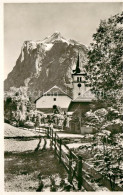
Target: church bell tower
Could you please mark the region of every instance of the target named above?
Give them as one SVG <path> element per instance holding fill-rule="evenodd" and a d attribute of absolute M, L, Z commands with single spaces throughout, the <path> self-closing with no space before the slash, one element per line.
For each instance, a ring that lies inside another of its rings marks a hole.
<path fill-rule="evenodd" d="M 86 90 L 85 83 L 85 76 L 84 78 L 85 72 L 80 70 L 80 64 L 79 55 L 78 53 L 77 65 L 76 63 L 76 68 L 77 69 L 73 70 L 72 76 L 73 80 L 73 99 L 75 99 L 79 96 L 81 95 L 82 96 Z"/>

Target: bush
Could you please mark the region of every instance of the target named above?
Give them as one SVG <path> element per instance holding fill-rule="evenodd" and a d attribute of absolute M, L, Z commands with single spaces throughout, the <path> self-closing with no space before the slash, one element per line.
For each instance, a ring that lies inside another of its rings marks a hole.
<path fill-rule="evenodd" d="M 111 124 L 105 128 L 107 128 L 107 130 L 111 131 L 112 134 L 122 133 L 123 129 L 122 130 L 122 125 L 118 124 Z"/>
<path fill-rule="evenodd" d="M 10 124 L 10 123 L 9 119 L 5 118 L 4 117 L 4 122 Z"/>
<path fill-rule="evenodd" d="M 19 127 L 24 127 L 24 121 L 19 121 Z"/>
<path fill-rule="evenodd" d="M 17 127 L 18 126 L 18 122 L 14 121 L 12 121 L 9 123 L 13 126 Z"/>
<path fill-rule="evenodd" d="M 27 128 L 33 128 L 35 125 L 36 124 L 30 121 L 28 121 L 24 123 L 24 126 Z"/>
<path fill-rule="evenodd" d="M 97 109 L 94 113 L 96 116 L 103 117 L 107 115 L 108 113 L 106 109 L 104 108 L 100 108 L 102 109 Z"/>

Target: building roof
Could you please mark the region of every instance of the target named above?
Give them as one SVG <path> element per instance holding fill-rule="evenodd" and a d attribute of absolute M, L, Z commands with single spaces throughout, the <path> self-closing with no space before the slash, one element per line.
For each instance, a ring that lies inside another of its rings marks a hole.
<path fill-rule="evenodd" d="M 53 94 L 62 95 L 67 95 L 64 91 L 57 86 L 56 85 L 54 86 L 43 94 L 44 95 L 55 95 Z"/>
<path fill-rule="evenodd" d="M 76 99 L 72 100 L 72 102 L 93 102 L 91 101 L 95 98 L 94 94 L 91 94 L 93 93 L 89 90 L 87 90 L 83 95 L 79 95 Z"/>
<path fill-rule="evenodd" d="M 93 100 L 91 98 L 87 98 L 80 96 L 79 96 L 75 99 L 71 101 L 74 102 L 91 102 Z"/>
<path fill-rule="evenodd" d="M 76 111 L 74 110 L 78 109 L 79 106 L 81 108 L 85 105 L 83 104 L 87 104 L 91 103 L 93 99 L 95 99 L 94 93 L 93 95 L 92 92 L 89 90 L 87 90 L 84 94 L 77 97 L 76 99 L 72 100 L 71 101 L 68 108 L 68 111 Z"/>
<path fill-rule="evenodd" d="M 77 102 L 71 101 L 68 108 L 67 112 L 71 112 L 76 113 L 74 112 L 79 112 L 80 110 L 83 111 L 87 109 L 88 109 L 88 107 L 91 102 Z"/>
<path fill-rule="evenodd" d="M 71 100 L 72 98 L 71 97 L 66 94 L 68 93 L 65 93 L 62 89 L 55 85 L 55 86 L 52 87 L 52 88 L 45 92 L 45 93 L 35 100 L 35 102 L 39 99 L 44 96 L 68 96 Z"/>

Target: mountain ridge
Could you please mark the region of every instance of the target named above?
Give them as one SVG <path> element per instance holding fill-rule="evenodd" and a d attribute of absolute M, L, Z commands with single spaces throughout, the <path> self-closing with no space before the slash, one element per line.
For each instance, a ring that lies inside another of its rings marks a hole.
<path fill-rule="evenodd" d="M 31 40 L 25 41 L 24 42 L 22 46 L 20 54 L 13 69 L 8 75 L 7 79 L 4 82 L 4 87 L 5 91 L 9 91 L 10 87 L 14 87 L 18 88 L 21 86 L 29 85 L 28 86 L 30 92 L 37 91 L 37 94 L 40 91 L 44 92 L 51 88 L 52 86 L 56 85 L 60 87 L 60 88 L 64 90 L 68 89 L 68 95 L 72 95 L 71 88 L 72 90 L 72 79 L 71 75 L 72 71 L 75 67 L 77 59 L 78 53 L 79 51 L 80 59 L 80 64 L 81 68 L 85 65 L 87 64 L 87 48 L 83 45 L 76 41 L 71 39 L 68 40 L 63 37 L 60 32 L 56 32 L 49 36 L 47 37 L 41 41 L 40 40 L 36 41 Z M 37 97 L 33 97 L 33 99 L 38 97 L 38 95 L 35 95 Z"/>

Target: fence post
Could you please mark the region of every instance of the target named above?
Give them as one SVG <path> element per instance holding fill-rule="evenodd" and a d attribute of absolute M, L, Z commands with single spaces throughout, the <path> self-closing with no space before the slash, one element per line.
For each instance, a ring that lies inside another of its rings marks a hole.
<path fill-rule="evenodd" d="M 61 150 L 62 144 L 62 139 L 60 139 L 59 142 L 60 146 L 59 147 L 59 162 L 61 162 L 62 148 Z"/>
<path fill-rule="evenodd" d="M 47 129 L 47 138 L 49 138 L 49 126 Z"/>
<path fill-rule="evenodd" d="M 78 174 L 77 172 L 78 176 L 78 189 L 81 190 L 82 184 L 82 157 L 80 156 L 78 156 Z"/>
<path fill-rule="evenodd" d="M 49 135 L 51 139 L 51 127 L 49 127 Z"/>
<path fill-rule="evenodd" d="M 50 149 L 52 149 L 52 129 L 50 127 Z"/>
<path fill-rule="evenodd" d="M 69 165 L 68 176 L 68 180 L 71 184 L 72 182 L 72 157 L 71 150 L 69 150 Z"/>
<path fill-rule="evenodd" d="M 54 139 L 55 143 L 55 154 L 57 149 L 56 146 L 56 139 L 57 141 L 56 135 L 56 131 L 55 133 L 55 138 L 54 136 L 55 141 Z"/>
<path fill-rule="evenodd" d="M 52 137 L 52 147 L 53 145 L 53 129 L 51 129 Z"/>
<path fill-rule="evenodd" d="M 51 127 L 50 130 L 50 135 L 51 133 L 50 138 L 50 146 L 52 150 L 53 148 L 53 131 Z"/>

